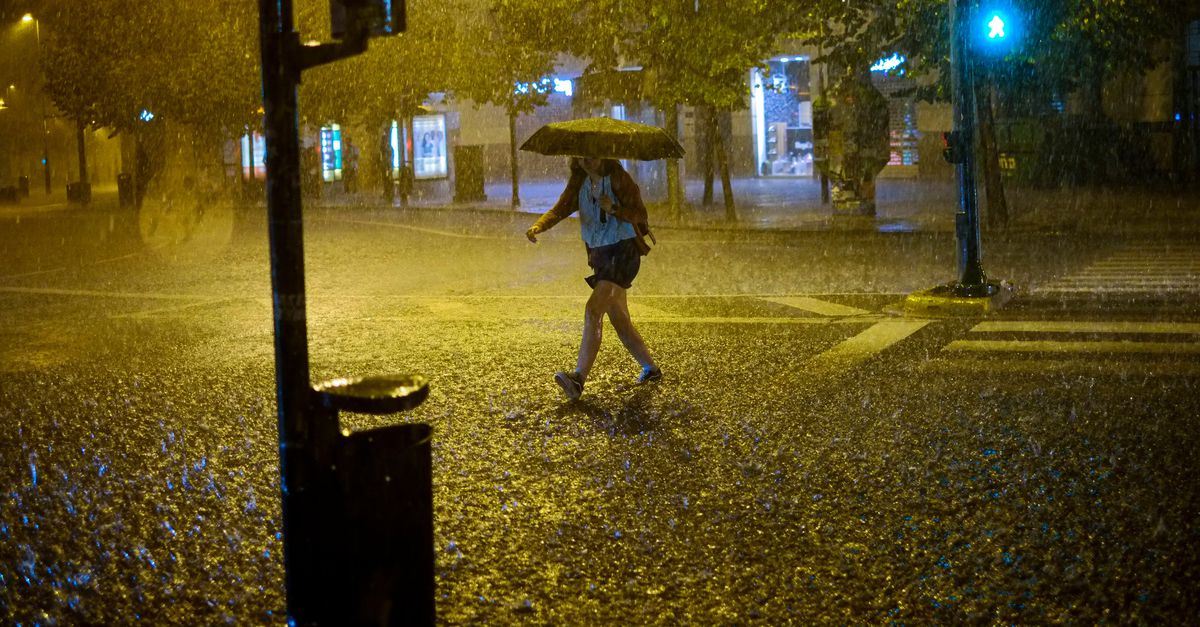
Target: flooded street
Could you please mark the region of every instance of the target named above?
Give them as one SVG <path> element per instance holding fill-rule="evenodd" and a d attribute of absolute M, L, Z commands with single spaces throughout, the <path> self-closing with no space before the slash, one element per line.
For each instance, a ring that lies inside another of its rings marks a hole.
<path fill-rule="evenodd" d="M 899 622 L 1178 622 L 1196 614 L 1196 458 L 1197 251 L 1187 238 L 1133 241 L 1117 235 L 1030 233 L 991 246 L 988 267 L 1025 285 L 1012 304 L 988 320 L 908 318 L 894 309 L 906 292 L 944 281 L 953 264 L 952 236 L 938 232 L 693 230 L 664 228 L 630 295 L 630 312 L 665 374 L 661 383 L 633 386 L 638 370 L 609 328 L 582 400 L 566 402 L 551 376 L 574 361 L 586 288 L 583 253 L 572 228 L 562 227 L 532 247 L 522 235 L 532 217 L 494 212 L 312 209 L 305 220 L 312 380 L 413 371 L 431 378 L 431 395 L 417 410 L 392 417 L 342 414 L 352 431 L 417 420 L 432 425 L 437 612 L 443 624 L 690 624 Z M 187 241 L 147 247 L 135 213 L 113 207 L 88 213 L 56 212 L 3 222 L 6 275 L 0 281 L 0 506 L 0 612 L 14 624 L 285 622 L 269 273 L 262 209 L 232 207 L 227 228 L 206 231 L 225 243 L 192 255 Z M 1108 279 L 1106 297 L 1063 291 L 1066 284 L 1129 255 L 1141 255 L 1143 276 L 1162 257 L 1185 269 L 1169 287 L 1135 288 L 1144 278 Z"/>

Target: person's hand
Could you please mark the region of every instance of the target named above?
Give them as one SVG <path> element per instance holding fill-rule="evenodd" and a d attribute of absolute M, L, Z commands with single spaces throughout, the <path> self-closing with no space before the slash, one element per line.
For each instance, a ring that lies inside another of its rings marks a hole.
<path fill-rule="evenodd" d="M 607 213 L 612 214 L 614 205 L 612 199 L 607 196 L 602 196 L 599 201 L 601 207 L 603 211 Z"/>
<path fill-rule="evenodd" d="M 534 225 L 527 230 L 525 234 L 528 239 L 531 243 L 536 243 L 537 241 L 536 235 L 542 232 L 541 228 L 536 225 Z"/>

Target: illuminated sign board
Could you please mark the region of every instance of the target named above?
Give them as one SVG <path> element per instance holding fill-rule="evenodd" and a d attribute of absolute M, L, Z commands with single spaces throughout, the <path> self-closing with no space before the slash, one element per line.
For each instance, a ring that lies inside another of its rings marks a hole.
<path fill-rule="evenodd" d="M 241 139 L 242 166 L 244 174 L 248 177 L 256 177 L 265 178 L 266 172 L 265 158 L 266 154 L 265 139 L 261 133 L 254 132 L 251 134 L 243 135 Z"/>
<path fill-rule="evenodd" d="M 330 182 L 342 180 L 343 174 L 342 134 L 340 126 L 336 124 L 320 128 L 320 143 L 322 162 L 322 177 L 325 182 Z"/>
<path fill-rule="evenodd" d="M 413 174 L 416 179 L 430 179 L 448 177 L 446 119 L 444 114 L 414 116 L 413 121 Z"/>

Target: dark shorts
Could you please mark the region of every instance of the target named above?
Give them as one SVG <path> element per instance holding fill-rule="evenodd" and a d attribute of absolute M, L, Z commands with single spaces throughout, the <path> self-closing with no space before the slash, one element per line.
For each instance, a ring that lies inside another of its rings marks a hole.
<path fill-rule="evenodd" d="M 594 248 L 587 247 L 589 266 L 593 269 L 594 274 L 584 279 L 594 289 L 600 280 L 610 281 L 624 288 L 629 289 L 640 268 L 640 262 L 641 256 L 634 238 L 629 238 L 613 244 Z"/>

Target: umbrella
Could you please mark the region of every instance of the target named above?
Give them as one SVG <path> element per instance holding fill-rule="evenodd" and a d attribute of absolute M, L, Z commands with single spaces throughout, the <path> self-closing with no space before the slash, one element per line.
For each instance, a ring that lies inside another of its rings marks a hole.
<path fill-rule="evenodd" d="M 520 148 L 526 151 L 547 155 L 559 155 L 602 158 L 650 160 L 684 157 L 684 149 L 661 128 L 637 123 L 605 118 L 588 118 L 547 124 L 532 135 Z"/>

